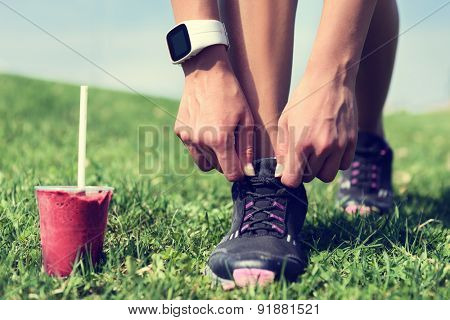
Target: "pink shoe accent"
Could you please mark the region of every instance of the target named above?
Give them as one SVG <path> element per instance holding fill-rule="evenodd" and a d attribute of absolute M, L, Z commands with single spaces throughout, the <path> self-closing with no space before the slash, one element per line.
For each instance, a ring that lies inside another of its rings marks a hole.
<path fill-rule="evenodd" d="M 355 214 L 357 212 L 358 208 L 356 205 L 352 204 L 350 205 L 348 205 L 345 209 L 345 211 L 349 214 Z"/>
<path fill-rule="evenodd" d="M 276 225 L 274 224 L 270 224 L 272 225 L 272 229 L 274 229 L 278 232 L 280 233 L 284 233 L 284 230 Z"/>
<path fill-rule="evenodd" d="M 269 217 L 273 218 L 281 222 L 284 222 L 284 219 L 283 218 L 278 216 L 274 214 L 270 214 Z"/>
<path fill-rule="evenodd" d="M 373 211 L 370 207 L 363 205 L 349 204 L 345 209 L 346 213 L 354 215 L 355 214 L 365 215 L 369 214 Z"/>
<path fill-rule="evenodd" d="M 371 211 L 372 211 L 370 207 L 364 205 L 359 207 L 359 211 L 360 215 L 365 215 L 371 213 Z"/>
<path fill-rule="evenodd" d="M 233 275 L 234 280 L 237 286 L 242 287 L 250 286 L 255 285 L 263 286 L 273 282 L 275 278 L 275 273 L 271 271 L 262 269 L 250 268 L 243 268 L 234 270 Z"/>
<path fill-rule="evenodd" d="M 285 210 L 285 206 L 276 201 L 274 201 L 272 205 L 279 208 L 279 209 L 284 210 Z"/>
<path fill-rule="evenodd" d="M 244 224 L 246 225 L 243 225 L 240 231 L 242 232 L 248 228 L 249 226 L 249 224 Z"/>

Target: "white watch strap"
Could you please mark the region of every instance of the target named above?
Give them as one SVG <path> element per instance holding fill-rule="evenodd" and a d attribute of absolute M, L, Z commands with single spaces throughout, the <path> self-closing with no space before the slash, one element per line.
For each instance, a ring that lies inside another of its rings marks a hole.
<path fill-rule="evenodd" d="M 180 63 L 196 55 L 205 48 L 213 45 L 220 44 L 225 45 L 228 49 L 229 43 L 225 27 L 223 23 L 219 21 L 215 20 L 188 20 L 183 22 L 187 27 L 191 43 L 191 53 L 182 61 L 177 62 Z"/>

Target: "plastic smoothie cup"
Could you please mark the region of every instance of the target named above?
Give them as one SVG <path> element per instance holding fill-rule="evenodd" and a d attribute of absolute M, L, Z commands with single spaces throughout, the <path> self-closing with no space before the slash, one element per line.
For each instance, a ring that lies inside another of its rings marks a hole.
<path fill-rule="evenodd" d="M 112 187 L 87 187 L 81 188 L 69 186 L 36 186 L 35 190 L 39 210 L 41 243 L 44 269 L 49 274 L 63 277 L 70 275 L 74 264 L 78 258 L 89 257 L 94 265 L 98 262 L 101 256 L 107 220 L 108 210 L 113 191 Z"/>

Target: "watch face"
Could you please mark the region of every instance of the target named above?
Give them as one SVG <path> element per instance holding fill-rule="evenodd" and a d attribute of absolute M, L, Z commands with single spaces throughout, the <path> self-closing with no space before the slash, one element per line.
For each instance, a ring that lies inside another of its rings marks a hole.
<path fill-rule="evenodd" d="M 183 58 L 190 53 L 191 49 L 191 44 L 187 28 L 185 24 L 180 24 L 173 29 L 168 33 L 166 38 L 170 54 L 173 61 L 177 61 Z"/>

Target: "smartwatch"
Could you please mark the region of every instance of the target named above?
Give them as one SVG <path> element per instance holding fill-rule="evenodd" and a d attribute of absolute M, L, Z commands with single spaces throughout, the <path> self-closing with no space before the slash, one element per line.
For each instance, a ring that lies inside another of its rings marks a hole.
<path fill-rule="evenodd" d="M 180 64 L 198 54 L 202 50 L 207 47 L 218 44 L 224 44 L 228 49 L 229 43 L 224 24 L 222 22 L 215 20 L 187 20 L 177 25 L 167 33 L 166 39 L 171 59 L 173 64 Z"/>

